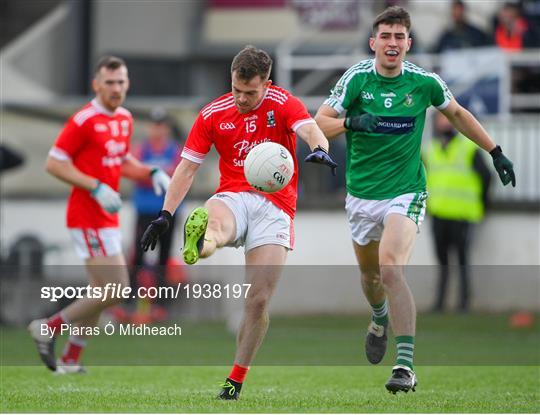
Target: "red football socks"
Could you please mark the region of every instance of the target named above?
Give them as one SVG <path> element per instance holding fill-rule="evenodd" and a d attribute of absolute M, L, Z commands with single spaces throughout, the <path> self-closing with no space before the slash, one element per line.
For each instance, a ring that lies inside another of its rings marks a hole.
<path fill-rule="evenodd" d="M 243 383 L 244 380 L 249 369 L 249 367 L 245 367 L 235 364 L 232 369 L 228 377 L 232 380 L 239 383 Z"/>
<path fill-rule="evenodd" d="M 55 331 L 53 331 L 53 332 L 55 336 L 59 335 L 60 333 L 61 325 L 67 323 L 66 319 L 62 316 L 62 313 L 58 313 L 54 315 L 47 321 L 48 328 Z"/>
<path fill-rule="evenodd" d="M 86 341 L 84 339 L 80 339 L 72 336 L 66 344 L 63 354 L 61 358 L 64 363 L 69 363 L 73 364 L 78 362 L 82 351 L 86 345 Z"/>

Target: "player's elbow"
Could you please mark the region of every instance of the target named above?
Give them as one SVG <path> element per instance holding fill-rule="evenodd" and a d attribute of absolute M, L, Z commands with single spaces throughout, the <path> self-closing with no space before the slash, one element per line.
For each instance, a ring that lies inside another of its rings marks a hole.
<path fill-rule="evenodd" d="M 55 169 L 55 160 L 50 157 L 48 157 L 45 164 L 45 171 L 50 174 L 53 175 L 54 175 Z"/>
<path fill-rule="evenodd" d="M 58 160 L 55 159 L 49 156 L 47 159 L 45 167 L 46 172 L 53 176 L 58 177 L 63 168 L 62 163 Z"/>

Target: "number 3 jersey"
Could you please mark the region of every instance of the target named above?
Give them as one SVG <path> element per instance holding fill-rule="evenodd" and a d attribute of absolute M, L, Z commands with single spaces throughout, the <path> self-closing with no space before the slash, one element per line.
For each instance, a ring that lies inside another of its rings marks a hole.
<path fill-rule="evenodd" d="M 266 193 L 258 192 L 288 214 L 292 219 L 296 210 L 298 171 L 296 155 L 296 130 L 302 125 L 315 122 L 307 111 L 303 103 L 284 89 L 271 85 L 266 91 L 262 100 L 257 107 L 248 113 L 242 114 L 237 110 L 232 93 L 225 94 L 204 107 L 200 112 L 191 130 L 181 156 L 195 163 L 202 163 L 213 144 L 219 155 L 220 182 L 216 193 L 229 191 L 234 192 L 250 191 L 257 192 L 246 181 L 243 170 L 244 161 L 249 151 L 258 144 L 265 142 L 276 142 L 286 147 L 293 157 L 295 170 L 290 182 L 284 189 L 275 193 Z"/>
<path fill-rule="evenodd" d="M 368 113 L 381 117 L 373 133 L 347 132 L 346 180 L 348 193 L 359 198 L 371 200 L 391 199 L 404 194 L 425 191 L 426 185 L 425 172 L 421 160 L 421 144 L 427 107 L 433 106 L 442 110 L 450 103 L 452 96 L 445 83 L 436 74 L 428 72 L 406 61 L 403 63 L 401 75 L 391 78 L 383 77 L 376 72 L 374 59 L 364 60 L 348 69 L 334 87 L 329 97 L 324 103 L 340 113 L 346 110 L 348 117 Z"/>
<path fill-rule="evenodd" d="M 119 106 L 113 114 L 105 109 L 94 99 L 69 119 L 60 133 L 49 153 L 50 156 L 59 160 L 71 160 L 75 167 L 84 173 L 108 185 L 113 189 L 118 191 L 121 174 L 121 166 L 128 155 L 132 130 L 132 117 L 129 111 Z M 74 186 L 68 199 L 67 212 L 67 228 L 102 228 L 119 226 L 118 215 L 105 212 L 88 191 Z"/>

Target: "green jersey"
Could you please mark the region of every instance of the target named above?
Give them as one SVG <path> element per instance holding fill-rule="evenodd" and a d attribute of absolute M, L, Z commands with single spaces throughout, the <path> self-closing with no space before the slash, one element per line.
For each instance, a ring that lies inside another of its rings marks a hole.
<path fill-rule="evenodd" d="M 377 128 L 371 133 L 347 132 L 346 183 L 348 192 L 358 198 L 374 200 L 390 199 L 408 193 L 425 191 L 426 187 L 425 171 L 421 159 L 421 143 L 427 108 L 432 105 L 443 110 L 450 102 L 452 96 L 447 86 L 438 75 L 426 71 L 410 62 L 404 61 L 401 74 L 393 78 L 386 78 L 376 72 L 374 59 L 364 60 L 348 69 L 334 87 L 329 97 L 324 103 L 340 113 L 347 110 L 347 117 L 369 113 L 380 117 Z"/>

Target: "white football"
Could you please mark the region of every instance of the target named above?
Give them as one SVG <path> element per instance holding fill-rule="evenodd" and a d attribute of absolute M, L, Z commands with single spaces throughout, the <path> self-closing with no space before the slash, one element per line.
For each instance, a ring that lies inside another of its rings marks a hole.
<path fill-rule="evenodd" d="M 253 147 L 247 156 L 244 162 L 244 174 L 247 181 L 251 186 L 260 191 L 268 193 L 276 192 L 282 189 L 288 184 L 292 177 L 294 172 L 294 161 L 289 151 L 283 146 L 277 143 L 271 142 L 264 142 Z"/>

